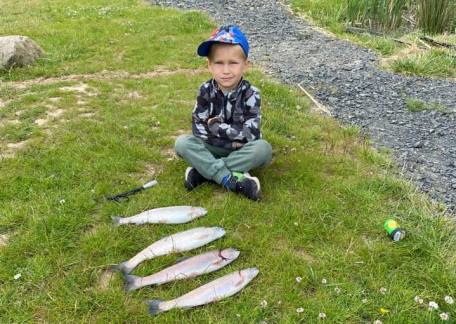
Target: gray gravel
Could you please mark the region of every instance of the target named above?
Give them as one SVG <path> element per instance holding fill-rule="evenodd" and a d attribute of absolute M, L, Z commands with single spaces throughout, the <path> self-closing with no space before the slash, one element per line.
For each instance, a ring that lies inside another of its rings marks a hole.
<path fill-rule="evenodd" d="M 329 108 L 333 116 L 344 123 L 359 126 L 372 140 L 376 146 L 390 148 L 405 176 L 415 182 L 424 192 L 428 192 L 430 196 L 446 204 L 451 212 L 456 210 L 456 133 L 455 129 L 456 111 L 456 83 L 449 81 L 414 77 L 410 78 L 379 70 L 377 57 L 373 51 L 359 47 L 347 41 L 339 40 L 318 31 L 311 25 L 291 15 L 285 6 L 278 1 L 270 0 L 192 0 L 150 0 L 152 4 L 205 11 L 220 24 L 237 24 L 246 33 L 251 45 L 251 59 L 265 67 L 267 71 L 285 83 L 293 84 L 300 83 L 307 89 L 311 89 L 317 99 Z M 416 98 L 427 103 L 437 103 L 447 107 L 445 112 L 433 110 L 420 112 L 409 112 L 405 106 L 408 98 Z"/>

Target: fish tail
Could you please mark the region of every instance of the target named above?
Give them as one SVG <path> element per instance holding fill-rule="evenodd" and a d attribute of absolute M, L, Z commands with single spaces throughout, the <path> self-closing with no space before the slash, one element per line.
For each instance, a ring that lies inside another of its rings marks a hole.
<path fill-rule="evenodd" d="M 122 274 L 126 275 L 131 272 L 132 268 L 131 270 L 130 267 L 127 266 L 128 261 L 126 261 L 116 265 L 114 265 L 110 268 L 115 271 L 119 271 L 123 273 Z"/>
<path fill-rule="evenodd" d="M 149 309 L 149 314 L 154 315 L 160 313 L 164 311 L 160 309 L 160 304 L 163 302 L 160 300 L 148 300 L 147 302 Z"/>
<path fill-rule="evenodd" d="M 112 222 L 114 226 L 119 226 L 123 224 L 120 223 L 121 217 L 115 216 L 110 217 L 112 218 Z"/>
<path fill-rule="evenodd" d="M 141 277 L 132 275 L 124 274 L 125 288 L 124 286 L 125 291 L 131 291 L 140 288 L 137 284 L 137 283 Z"/>

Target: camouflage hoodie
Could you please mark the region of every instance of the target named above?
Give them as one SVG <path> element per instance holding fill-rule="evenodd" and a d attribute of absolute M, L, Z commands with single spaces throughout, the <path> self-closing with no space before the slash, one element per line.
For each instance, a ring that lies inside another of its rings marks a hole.
<path fill-rule="evenodd" d="M 201 85 L 195 106 L 192 115 L 192 127 L 193 135 L 202 139 L 208 144 L 229 149 L 235 149 L 241 147 L 245 143 L 261 138 L 260 125 L 260 102 L 261 104 L 259 90 L 253 86 L 247 81 L 242 79 L 237 88 L 231 91 L 225 95 L 218 87 L 216 81 L 212 79 Z M 208 120 L 212 118 L 210 126 Z"/>

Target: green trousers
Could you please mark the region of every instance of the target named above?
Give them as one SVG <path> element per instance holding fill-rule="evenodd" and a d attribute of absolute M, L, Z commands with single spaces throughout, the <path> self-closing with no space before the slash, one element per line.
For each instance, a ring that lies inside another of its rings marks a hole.
<path fill-rule="evenodd" d="M 241 149 L 231 150 L 210 145 L 205 142 L 201 139 L 192 135 L 181 135 L 176 139 L 175 146 L 176 153 L 188 163 L 196 169 L 201 175 L 207 179 L 212 180 L 220 184 L 225 176 L 233 172 L 247 172 L 256 168 L 265 166 L 270 163 L 272 156 L 272 149 L 270 144 L 266 141 L 261 139 L 246 143 Z"/>

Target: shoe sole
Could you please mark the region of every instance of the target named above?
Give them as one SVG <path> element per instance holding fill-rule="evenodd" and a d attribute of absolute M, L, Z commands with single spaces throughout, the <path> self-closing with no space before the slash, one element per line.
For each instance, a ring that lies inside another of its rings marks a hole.
<path fill-rule="evenodd" d="M 187 181 L 188 176 L 189 172 L 194 168 L 190 167 L 187 167 L 186 171 L 185 172 L 184 184 L 185 188 L 189 191 L 193 190 L 194 188 L 189 185 Z"/>
<path fill-rule="evenodd" d="M 261 196 L 261 186 L 258 178 L 256 177 L 251 176 L 248 172 L 244 172 L 244 176 L 249 179 L 253 180 L 256 184 L 257 185 L 257 189 L 258 199 L 256 200 L 260 200 Z"/>

